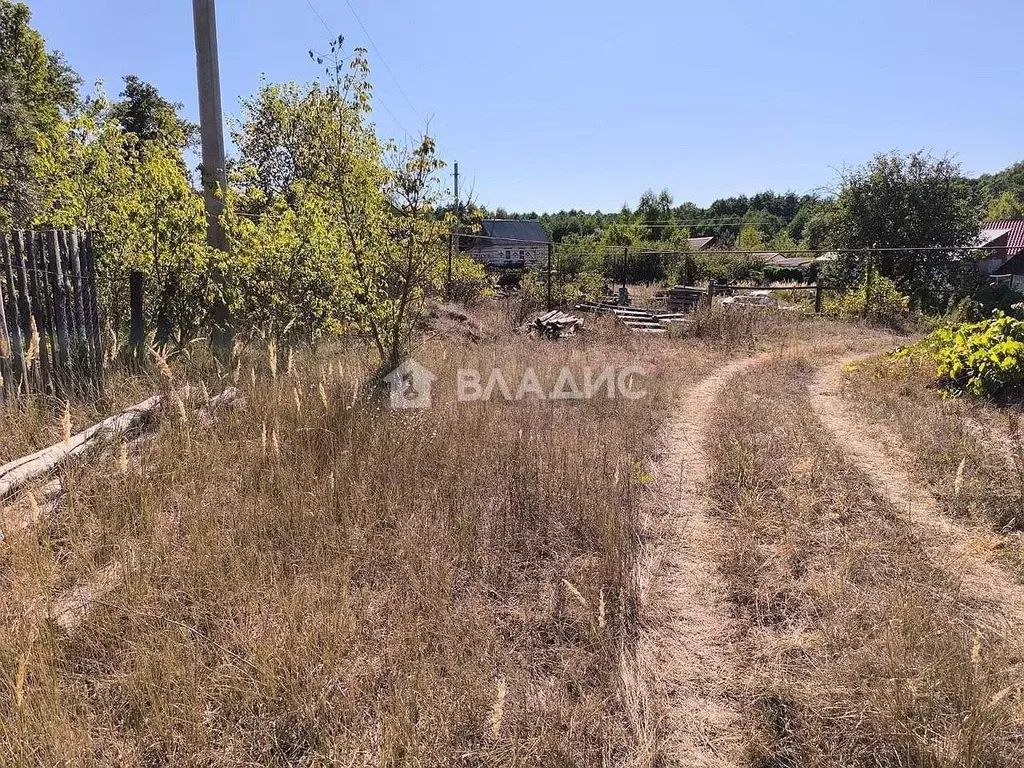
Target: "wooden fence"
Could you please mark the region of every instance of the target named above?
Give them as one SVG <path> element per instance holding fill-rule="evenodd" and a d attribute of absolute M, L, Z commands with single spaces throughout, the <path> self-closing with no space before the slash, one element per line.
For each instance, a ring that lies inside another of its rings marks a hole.
<path fill-rule="evenodd" d="M 44 232 L 20 231 L 0 235 L 0 374 L 3 378 L 0 400 L 31 392 L 56 395 L 81 394 L 98 391 L 102 386 L 104 356 L 96 281 L 96 262 L 91 233 L 49 230 Z"/>

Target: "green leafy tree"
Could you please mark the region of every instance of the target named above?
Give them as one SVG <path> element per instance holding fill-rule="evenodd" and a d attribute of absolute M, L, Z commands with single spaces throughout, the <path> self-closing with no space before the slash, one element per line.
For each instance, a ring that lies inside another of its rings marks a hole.
<path fill-rule="evenodd" d="M 43 37 L 30 26 L 31 14 L 26 4 L 0 0 L 0 227 L 6 228 L 12 225 L 24 226 L 37 210 L 40 188 L 35 171 L 38 141 L 59 131 L 65 115 L 77 105 L 79 79 L 57 52 L 47 52 Z"/>
<path fill-rule="evenodd" d="M 158 345 L 168 342 L 175 332 L 185 337 L 195 335 L 206 321 L 205 312 L 212 290 L 207 277 L 211 254 L 205 243 L 205 217 L 201 197 L 190 184 L 176 133 L 145 139 L 125 131 L 116 112 L 99 91 L 53 131 L 40 138 L 36 170 L 43 191 L 34 225 L 95 231 L 104 278 L 100 283 L 102 302 L 115 332 L 127 314 L 128 275 L 137 269 L 148 276 L 146 305 L 151 326 L 156 329 Z"/>
<path fill-rule="evenodd" d="M 1013 192 L 1009 191 L 1005 191 L 996 198 L 990 201 L 988 208 L 988 220 L 992 221 L 1014 219 L 1018 219 L 1024 216 L 1024 202 Z"/>
<path fill-rule="evenodd" d="M 198 126 L 179 115 L 184 105 L 169 102 L 161 96 L 157 88 L 134 75 L 128 75 L 123 78 L 124 86 L 118 101 L 110 106 L 110 117 L 118 121 L 123 132 L 134 134 L 141 141 L 162 141 L 180 149 L 193 145 L 198 136 Z"/>
<path fill-rule="evenodd" d="M 737 250 L 755 252 L 764 251 L 766 247 L 763 235 L 759 229 L 751 223 L 743 226 L 738 235 L 736 246 Z"/>
<path fill-rule="evenodd" d="M 963 248 L 976 240 L 980 226 L 978 199 L 961 175 L 959 166 L 947 158 L 936 159 L 926 154 L 916 153 L 905 157 L 893 154 L 877 156 L 872 162 L 843 174 L 838 196 L 822 217 L 826 224 L 825 245 L 840 252 L 840 257 L 829 270 L 831 279 L 850 287 L 864 280 L 868 262 L 862 253 L 854 253 L 852 249 L 882 248 L 891 250 L 874 253 L 870 260 L 871 267 L 880 275 L 893 281 L 898 291 L 919 299 L 935 295 L 953 280 L 963 263 L 958 258 Z"/>
<path fill-rule="evenodd" d="M 451 220 L 438 214 L 441 162 L 436 158 L 433 140 L 425 136 L 411 149 L 378 140 L 371 121 L 371 89 L 365 49 L 356 49 L 344 66 L 340 61 L 342 39 L 332 42 L 327 84 L 268 86 L 244 106 L 246 117 L 234 132 L 239 155 L 226 221 L 233 245 L 230 284 L 240 287 L 230 299 L 246 318 L 273 325 L 276 332 L 300 330 L 311 335 L 344 328 L 364 332 L 374 346 L 384 370 L 392 368 L 409 352 L 413 329 L 428 296 L 443 287 Z M 325 59 L 311 54 L 322 65 Z"/>

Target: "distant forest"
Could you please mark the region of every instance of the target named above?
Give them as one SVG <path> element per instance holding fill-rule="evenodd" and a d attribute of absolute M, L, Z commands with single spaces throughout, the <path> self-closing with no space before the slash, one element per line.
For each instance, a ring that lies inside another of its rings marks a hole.
<path fill-rule="evenodd" d="M 705 208 L 689 202 L 677 205 L 668 189 L 659 192 L 645 192 L 634 209 L 627 206 L 614 213 L 573 210 L 542 214 L 510 212 L 501 207 L 491 210 L 470 205 L 470 212 L 482 217 L 538 220 L 556 243 L 600 243 L 610 245 L 627 245 L 635 243 L 655 243 L 670 244 L 686 238 L 714 236 L 716 247 L 748 250 L 769 249 L 781 250 L 820 247 L 824 228 L 821 215 L 829 202 L 827 198 L 791 192 L 779 193 L 769 191 L 718 199 Z M 966 180 L 977 199 L 979 219 L 994 220 L 1024 217 L 1024 162 L 1018 162 L 1005 170 Z"/>

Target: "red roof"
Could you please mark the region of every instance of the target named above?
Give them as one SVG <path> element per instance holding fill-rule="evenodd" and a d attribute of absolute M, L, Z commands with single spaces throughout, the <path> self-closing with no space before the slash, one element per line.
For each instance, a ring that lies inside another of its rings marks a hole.
<path fill-rule="evenodd" d="M 1007 258 L 1020 254 L 1024 249 L 1024 220 L 1000 220 L 984 223 L 982 227 L 982 233 L 1000 231 L 1009 231 L 1009 234 L 1005 256 Z"/>

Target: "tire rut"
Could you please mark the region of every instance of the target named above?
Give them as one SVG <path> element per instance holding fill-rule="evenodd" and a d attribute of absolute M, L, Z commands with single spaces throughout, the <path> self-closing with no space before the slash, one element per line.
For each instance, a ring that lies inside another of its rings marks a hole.
<path fill-rule="evenodd" d="M 744 717 L 734 696 L 738 630 L 730 609 L 725 584 L 719 573 L 716 556 L 718 532 L 709 514 L 707 497 L 702 488 L 709 476 L 709 463 L 705 446 L 710 415 L 718 397 L 732 379 L 771 357 L 763 355 L 726 364 L 701 381 L 684 397 L 666 432 L 668 451 L 659 464 L 660 484 L 669 499 L 657 514 L 651 516 L 645 527 L 651 543 L 648 559 L 642 570 L 641 591 L 645 636 L 641 642 L 641 654 L 662 711 L 659 745 L 665 764 L 690 768 L 736 766 L 740 761 L 744 740 Z"/>
<path fill-rule="evenodd" d="M 1003 570 L 987 561 L 981 553 L 991 549 L 984 536 L 944 517 L 934 495 L 911 477 L 903 467 L 909 462 L 908 453 L 899 437 L 882 425 L 869 422 L 850 413 L 839 392 L 844 368 L 876 355 L 864 353 L 833 360 L 818 369 L 808 387 L 811 404 L 819 420 L 833 435 L 840 448 L 871 483 L 879 494 L 905 515 L 909 523 L 933 534 L 938 542 L 937 555 L 950 554 L 963 579 L 962 593 L 971 601 L 982 605 L 985 609 L 978 618 L 1002 632 L 1024 628 L 1024 587 Z"/>

